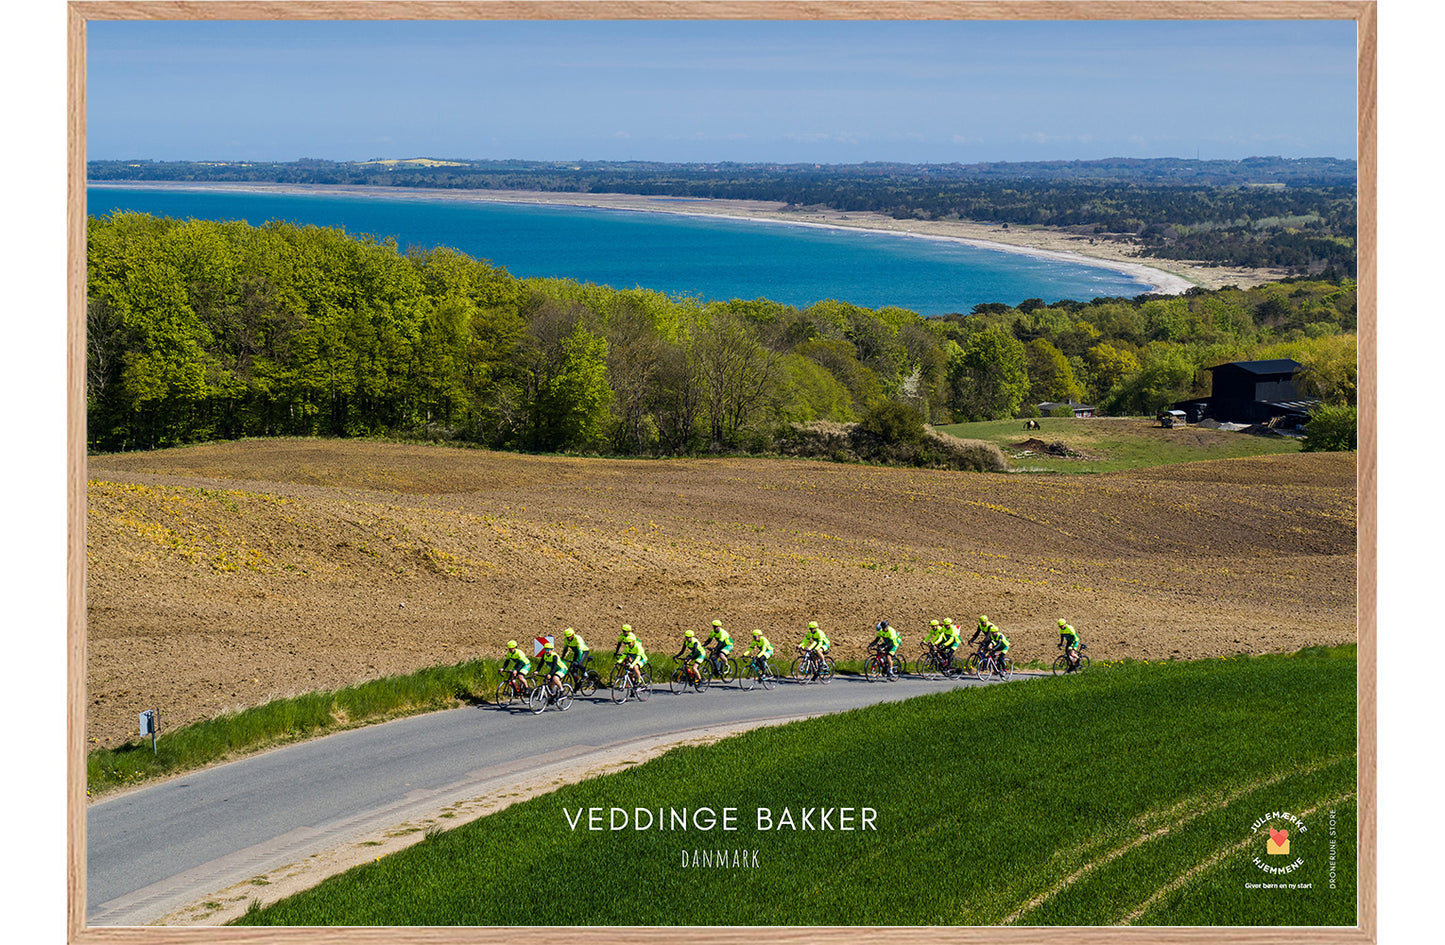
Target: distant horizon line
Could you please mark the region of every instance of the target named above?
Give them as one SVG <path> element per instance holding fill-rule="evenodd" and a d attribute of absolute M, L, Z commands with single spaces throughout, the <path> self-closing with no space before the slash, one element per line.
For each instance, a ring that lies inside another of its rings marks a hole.
<path fill-rule="evenodd" d="M 306 156 L 289 159 L 259 158 L 209 158 L 87 157 L 87 163 L 178 163 L 223 165 L 240 164 L 283 164 L 309 162 L 344 164 L 408 163 L 432 162 L 439 164 L 519 163 L 540 164 L 636 164 L 713 166 L 717 165 L 847 167 L 890 165 L 917 167 L 959 167 L 1008 164 L 1085 164 L 1121 161 L 1170 161 L 1200 163 L 1243 163 L 1253 161 L 1332 161 L 1358 165 L 1358 157 L 1345 158 L 1329 155 L 1315 155 L 1291 157 L 1280 155 L 1250 155 L 1239 158 L 1212 158 L 1172 156 L 1137 157 L 1121 154 L 1098 158 L 1038 158 L 965 161 L 914 161 L 883 159 L 845 162 L 804 160 L 748 160 L 728 159 L 706 160 L 675 160 L 644 158 L 508 158 L 490 157 L 468 158 L 419 155 L 411 157 L 373 157 L 362 160 Z"/>

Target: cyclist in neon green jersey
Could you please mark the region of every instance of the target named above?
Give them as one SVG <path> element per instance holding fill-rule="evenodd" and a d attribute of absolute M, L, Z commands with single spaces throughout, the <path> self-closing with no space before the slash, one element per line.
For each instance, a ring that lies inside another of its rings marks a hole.
<path fill-rule="evenodd" d="M 998 672 L 997 661 L 1009 651 L 1010 645 L 1009 638 L 995 625 L 989 632 L 989 646 L 987 654 L 996 661 L 994 672 Z"/>
<path fill-rule="evenodd" d="M 628 625 L 625 629 L 624 638 L 619 641 L 619 648 L 626 671 L 635 683 L 641 684 L 643 667 L 647 665 L 648 659 L 645 649 L 635 634 Z"/>
<path fill-rule="evenodd" d="M 938 654 L 940 666 L 945 668 L 949 666 L 959 644 L 961 635 L 950 618 L 945 618 L 939 626 L 933 642 Z"/>
<path fill-rule="evenodd" d="M 997 629 L 986 615 L 980 615 L 978 619 L 978 623 L 976 628 L 967 642 L 971 645 L 981 641 L 986 642 L 991 639 L 991 633 Z"/>
<path fill-rule="evenodd" d="M 560 690 L 562 684 L 561 679 L 567 672 L 567 664 L 556 651 L 553 643 L 549 642 L 543 645 L 539 658 L 539 670 L 544 674 L 547 684 L 554 689 Z"/>
<path fill-rule="evenodd" d="M 803 650 L 815 650 L 820 657 L 831 649 L 831 643 L 828 637 L 820 628 L 816 620 L 808 623 L 808 631 L 804 638 L 802 645 Z"/>
<path fill-rule="evenodd" d="M 755 629 L 752 634 L 753 642 L 744 653 L 744 657 L 750 657 L 760 678 L 767 669 L 767 662 L 773 654 L 774 647 L 760 629 Z"/>
<path fill-rule="evenodd" d="M 517 641 L 511 639 L 507 644 L 507 648 L 502 666 L 504 672 L 507 672 L 514 691 L 521 692 L 525 681 L 524 677 L 531 671 L 531 661 L 518 647 Z"/>
<path fill-rule="evenodd" d="M 570 662 L 578 667 L 579 671 L 585 669 L 591 658 L 590 649 L 582 636 L 569 627 L 564 632 L 565 644 L 561 655 L 566 660 L 571 653 Z"/>
<path fill-rule="evenodd" d="M 703 644 L 691 629 L 684 632 L 683 645 L 679 652 L 673 655 L 673 660 L 683 660 L 685 668 L 689 681 L 695 683 L 700 679 L 701 667 L 702 662 L 706 655 Z"/>
<path fill-rule="evenodd" d="M 733 650 L 734 643 L 729 633 L 724 629 L 720 620 L 714 619 L 712 623 L 712 630 L 706 642 L 712 646 L 711 657 L 716 658 L 720 657 L 727 658 Z"/>
<path fill-rule="evenodd" d="M 1060 636 L 1059 647 L 1065 647 L 1069 662 L 1070 672 L 1078 666 L 1079 647 L 1081 642 L 1077 631 L 1062 618 L 1057 620 Z"/>
<path fill-rule="evenodd" d="M 892 627 L 887 619 L 878 622 L 875 626 L 876 637 L 868 647 L 888 656 L 888 666 L 887 675 L 891 678 L 896 678 L 896 653 L 902 642 L 901 635 Z"/>

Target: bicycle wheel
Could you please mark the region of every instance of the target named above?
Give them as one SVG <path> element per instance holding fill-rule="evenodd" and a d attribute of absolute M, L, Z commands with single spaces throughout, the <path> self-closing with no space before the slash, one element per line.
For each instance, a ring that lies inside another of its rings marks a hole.
<path fill-rule="evenodd" d="M 548 692 L 546 687 L 538 687 L 533 689 L 529 697 L 529 708 L 535 714 L 541 714 L 545 709 L 548 703 Z"/>
<path fill-rule="evenodd" d="M 556 705 L 559 711 L 567 711 L 571 706 L 574 696 L 574 689 L 569 685 L 564 683 L 561 690 L 556 699 Z"/>
<path fill-rule="evenodd" d="M 825 657 L 819 666 L 818 679 L 819 683 L 825 685 L 831 682 L 835 674 L 835 661 L 830 657 Z"/>
<path fill-rule="evenodd" d="M 1078 663 L 1073 672 L 1082 672 L 1088 668 L 1090 664 L 1090 657 L 1081 654 L 1078 659 Z"/>
<path fill-rule="evenodd" d="M 611 698 L 614 703 L 621 704 L 627 700 L 630 686 L 630 679 L 624 674 L 614 674 L 614 678 L 610 688 Z"/>
<path fill-rule="evenodd" d="M 805 673 L 806 659 L 800 656 L 793 661 L 790 667 L 789 675 L 793 679 L 800 682 L 805 680 L 806 672 Z"/>
<path fill-rule="evenodd" d="M 577 675 L 573 688 L 575 695 L 590 696 L 595 692 L 600 679 L 595 672 L 584 667 Z"/>
<path fill-rule="evenodd" d="M 891 658 L 893 670 L 893 674 L 895 679 L 907 674 L 910 668 L 907 660 L 900 654 L 893 654 Z"/>
<path fill-rule="evenodd" d="M 749 691 L 755 687 L 758 683 L 757 670 L 755 664 L 750 661 L 743 669 L 738 679 L 739 687 L 745 691 Z"/>
<path fill-rule="evenodd" d="M 763 666 L 763 672 L 760 678 L 761 682 L 765 690 L 770 690 L 776 687 L 778 683 L 778 678 L 770 663 Z"/>
<path fill-rule="evenodd" d="M 495 698 L 495 704 L 500 708 L 506 708 L 510 707 L 514 694 L 512 687 L 509 682 L 504 681 L 498 685 Z"/>
<path fill-rule="evenodd" d="M 1013 662 L 1011 658 L 1005 655 L 1000 658 L 999 665 L 999 673 L 1004 680 L 1011 679 L 1013 672 Z"/>
<path fill-rule="evenodd" d="M 935 657 L 931 654 L 926 653 L 919 658 L 916 670 L 919 675 L 926 679 L 932 680 L 938 678 L 940 674 L 940 670 Z"/>
<path fill-rule="evenodd" d="M 699 678 L 694 685 L 698 693 L 706 692 L 712 681 L 710 677 L 704 674 L 699 674 Z"/>
<path fill-rule="evenodd" d="M 865 677 L 869 682 L 877 681 L 883 678 L 886 674 L 882 658 L 875 655 L 870 657 L 865 664 Z"/>
<path fill-rule="evenodd" d="M 739 662 L 734 658 L 728 657 L 722 659 L 721 672 L 718 677 L 721 682 L 726 683 L 733 681 L 738 677 L 739 671 Z"/>
<path fill-rule="evenodd" d="M 649 673 L 644 672 L 642 676 L 642 680 L 634 690 L 633 695 L 639 702 L 646 702 L 650 697 L 652 691 L 653 681 Z"/>
<path fill-rule="evenodd" d="M 1065 673 L 1069 671 L 1068 657 L 1065 655 L 1059 655 L 1053 662 L 1051 669 L 1053 675 L 1057 676 Z"/>

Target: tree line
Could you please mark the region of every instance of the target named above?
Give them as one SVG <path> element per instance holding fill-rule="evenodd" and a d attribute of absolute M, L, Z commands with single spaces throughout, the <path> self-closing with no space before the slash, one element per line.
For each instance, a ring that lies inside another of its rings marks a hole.
<path fill-rule="evenodd" d="M 716 163 L 463 161 L 437 165 L 328 161 L 207 163 L 97 160 L 87 168 L 91 180 L 230 181 L 606 193 L 774 201 L 798 208 L 819 207 L 848 212 L 875 212 L 901 219 L 966 220 L 1003 225 L 1060 227 L 1096 239 L 1129 242 L 1144 256 L 1192 260 L 1208 265 L 1279 268 L 1298 274 L 1352 277 L 1356 274 L 1357 181 L 1354 161 L 1266 157 L 1232 161 L 1166 159 L 923 165 L 890 164 L 802 165 Z"/>
<path fill-rule="evenodd" d="M 87 340 L 88 443 L 93 451 L 143 449 L 211 439 L 280 435 L 407 435 L 460 440 L 506 449 L 647 455 L 773 450 L 784 430 L 814 420 L 853 422 L 901 404 L 931 424 L 1030 415 L 1039 403 L 1084 399 L 1114 414 L 1152 413 L 1168 402 L 1207 393 L 1208 365 L 1252 357 L 1294 357 L 1306 365 L 1320 395 L 1339 403 L 1354 403 L 1355 286 L 1351 280 L 1307 280 L 1184 295 L 979 305 L 970 313 L 930 319 L 900 308 L 867 309 L 832 299 L 802 309 L 763 299 L 718 301 L 552 279 L 518 279 L 491 263 L 445 248 L 402 252 L 395 243 L 324 227 L 173 219 L 121 212 L 88 219 Z"/>

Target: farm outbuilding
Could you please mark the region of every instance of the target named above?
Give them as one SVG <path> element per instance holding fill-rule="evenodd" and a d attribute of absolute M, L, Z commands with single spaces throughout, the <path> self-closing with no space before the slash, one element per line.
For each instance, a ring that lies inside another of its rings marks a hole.
<path fill-rule="evenodd" d="M 1037 404 L 1036 407 L 1043 416 L 1071 416 L 1079 418 L 1095 417 L 1096 407 L 1068 401 L 1068 402 L 1049 402 Z"/>
<path fill-rule="evenodd" d="M 1209 398 L 1174 403 L 1172 408 L 1184 411 L 1191 423 L 1207 418 L 1222 422 L 1256 424 L 1268 423 L 1280 417 L 1286 426 L 1304 422 L 1319 401 L 1301 396 L 1297 387 L 1297 377 L 1303 366 L 1295 360 L 1286 358 L 1254 361 L 1231 362 L 1206 369 L 1213 374 L 1212 393 Z"/>

